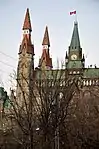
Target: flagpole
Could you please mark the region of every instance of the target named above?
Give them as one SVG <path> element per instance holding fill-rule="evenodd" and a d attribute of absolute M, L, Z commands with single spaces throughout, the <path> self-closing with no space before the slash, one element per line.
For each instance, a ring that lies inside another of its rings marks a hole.
<path fill-rule="evenodd" d="M 76 11 L 74 22 L 75 21 L 76 24 L 77 22 L 77 13 Z"/>
<path fill-rule="evenodd" d="M 76 10 L 71 12 L 70 11 L 70 15 L 75 15 L 74 20 L 75 23 L 77 23 L 77 15 Z"/>

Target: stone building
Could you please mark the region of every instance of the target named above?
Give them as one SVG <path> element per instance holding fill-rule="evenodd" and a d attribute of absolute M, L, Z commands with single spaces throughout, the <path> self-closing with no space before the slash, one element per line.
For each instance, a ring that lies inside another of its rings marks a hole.
<path fill-rule="evenodd" d="M 23 89 L 26 93 L 26 90 L 29 94 L 30 87 L 32 87 L 31 79 L 32 77 L 32 80 L 36 79 L 38 80 L 41 76 L 42 72 L 46 71 L 44 72 L 51 74 L 50 72 L 53 71 L 54 74 L 57 70 L 53 68 L 52 59 L 50 56 L 50 42 L 48 30 L 48 27 L 46 26 L 43 40 L 42 45 L 42 54 L 40 60 L 39 58 L 38 67 L 36 68 L 34 67 L 35 55 L 34 45 L 32 42 L 31 37 L 32 27 L 30 19 L 29 9 L 27 9 L 23 26 L 23 37 L 19 50 L 19 57 L 17 71 L 17 78 L 18 82 L 17 89 L 17 93 L 18 97 L 22 96 L 20 87 L 23 87 Z M 96 67 L 96 65 L 93 69 L 91 66 L 89 68 L 85 68 L 85 57 L 82 50 L 80 42 L 78 27 L 78 23 L 76 20 L 74 23 L 74 27 L 70 45 L 69 46 L 67 52 L 66 50 L 66 55 L 64 58 L 65 63 L 65 67 L 63 70 L 62 68 L 63 74 L 66 74 L 70 76 L 82 76 L 83 80 L 83 86 L 87 86 L 96 85 L 96 87 L 99 83 L 99 68 Z M 27 79 L 28 83 L 27 85 L 26 81 Z"/>

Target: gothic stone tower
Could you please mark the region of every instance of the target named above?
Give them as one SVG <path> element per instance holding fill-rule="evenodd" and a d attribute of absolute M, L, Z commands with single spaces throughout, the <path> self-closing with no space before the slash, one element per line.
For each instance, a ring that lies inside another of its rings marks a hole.
<path fill-rule="evenodd" d="M 87 69 L 85 66 L 85 58 L 83 53 L 82 55 L 82 48 L 81 48 L 79 35 L 78 28 L 78 22 L 74 22 L 74 27 L 72 36 L 70 45 L 68 51 L 68 53 L 66 52 L 65 62 L 66 68 L 67 71 L 70 76 L 75 76 L 80 77 L 81 75 L 83 86 L 83 87 L 94 86 L 95 86 L 99 85 L 99 67 L 98 69 L 96 65 L 93 68 L 91 64 Z"/>
<path fill-rule="evenodd" d="M 43 48 L 42 55 L 40 59 L 39 60 L 39 66 L 38 67 L 42 70 L 48 70 L 52 69 L 53 65 L 52 67 L 52 58 L 50 58 L 50 54 L 49 49 L 50 51 L 49 47 L 50 49 L 50 42 L 49 37 L 48 28 L 46 25 L 46 27 L 43 40 L 42 44 Z"/>
<path fill-rule="evenodd" d="M 19 58 L 17 72 L 17 97 L 20 99 L 18 100 L 22 99 L 23 95 L 23 91 L 24 93 L 25 94 L 29 93 L 29 92 L 33 76 L 34 68 L 34 46 L 31 41 L 31 34 L 32 30 L 30 18 L 29 11 L 29 9 L 27 9 L 23 26 L 23 37 L 19 50 Z"/>
<path fill-rule="evenodd" d="M 76 70 L 74 69 L 78 70 L 76 69 L 80 70 L 85 67 L 85 59 L 83 54 L 82 56 L 82 49 L 80 43 L 79 35 L 78 28 L 78 23 L 76 22 L 74 22 L 74 27 L 72 36 L 70 46 L 69 45 L 68 55 L 66 51 L 66 54 L 65 60 L 66 66 L 66 68 L 69 69 Z"/>
<path fill-rule="evenodd" d="M 42 45 L 42 54 L 39 60 L 39 66 L 34 69 L 34 46 L 31 41 L 31 34 L 32 30 L 29 12 L 29 9 L 27 9 L 27 10 L 23 27 L 23 38 L 20 46 L 19 53 L 19 59 L 17 73 L 17 81 L 18 79 L 17 88 L 17 94 L 18 98 L 21 98 L 22 96 L 22 89 L 25 93 L 28 92 L 29 94 L 30 90 L 30 86 L 31 88 L 33 85 L 31 80 L 34 79 L 38 80 L 40 75 L 40 79 L 43 71 L 45 75 L 45 72 L 50 74 L 49 72 L 53 71 L 55 74 L 56 69 L 53 68 L 52 63 L 52 59 L 50 56 L 50 42 L 49 38 L 48 27 L 46 26 L 43 40 Z M 95 65 L 95 68 L 89 67 L 90 68 L 85 68 L 85 58 L 83 53 L 82 52 L 79 35 L 78 28 L 78 24 L 77 20 L 74 24 L 73 32 L 69 48 L 68 47 L 68 52 L 66 52 L 65 61 L 65 69 L 63 69 L 65 75 L 66 73 L 70 75 L 66 75 L 69 76 L 82 76 L 83 80 L 83 84 L 84 86 L 95 85 L 99 84 L 99 67 L 98 69 Z M 35 76 L 34 74 L 35 72 Z"/>

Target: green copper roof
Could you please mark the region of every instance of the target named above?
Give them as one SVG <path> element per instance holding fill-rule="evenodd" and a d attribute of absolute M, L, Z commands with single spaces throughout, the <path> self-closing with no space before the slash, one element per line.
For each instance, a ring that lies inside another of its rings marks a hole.
<path fill-rule="evenodd" d="M 76 22 L 74 22 L 74 28 L 73 32 L 70 46 L 70 50 L 74 50 L 72 51 L 76 50 L 79 50 L 80 46 L 80 42 L 78 28 L 78 23 Z"/>
<path fill-rule="evenodd" d="M 54 70 L 48 70 L 44 71 L 40 70 L 36 71 L 36 78 L 37 80 L 41 79 L 42 81 L 43 78 L 50 79 L 56 79 L 65 78 L 65 71 L 66 73 L 65 69 L 58 69 Z M 90 79 L 89 78 L 91 79 L 95 79 L 93 78 L 99 79 L 99 68 L 84 68 L 83 71 L 83 78 L 88 79 L 86 78 Z M 73 68 L 77 69 L 75 68 L 80 68 L 82 71 L 82 67 L 80 66 L 82 66 L 81 61 L 70 61 L 69 66 L 68 64 L 67 69 L 71 69 L 72 70 Z M 75 63 L 76 67 L 74 67 L 74 62 L 77 62 Z"/>
<path fill-rule="evenodd" d="M 82 62 L 78 60 L 74 61 L 73 60 L 69 61 L 69 62 L 67 66 L 68 70 L 70 68 L 82 68 L 83 66 L 82 67 Z"/>
<path fill-rule="evenodd" d="M 86 68 L 84 71 L 84 78 L 99 78 L 99 68 Z"/>
<path fill-rule="evenodd" d="M 39 79 L 44 79 L 42 78 L 51 79 L 56 79 L 54 78 L 59 79 L 62 77 L 63 79 L 65 76 L 65 71 L 62 69 L 57 69 L 55 70 L 44 70 L 46 71 L 38 70 L 36 73 L 36 78 Z"/>

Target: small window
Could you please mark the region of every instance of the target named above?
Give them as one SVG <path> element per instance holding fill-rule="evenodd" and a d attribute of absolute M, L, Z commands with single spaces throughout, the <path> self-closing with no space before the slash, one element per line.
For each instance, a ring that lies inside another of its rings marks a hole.
<path fill-rule="evenodd" d="M 77 74 L 81 73 L 79 72 L 78 70 Z"/>
<path fill-rule="evenodd" d="M 97 79 L 96 81 L 96 85 L 99 85 L 99 83 Z"/>
<path fill-rule="evenodd" d="M 86 84 L 85 79 L 83 82 L 84 87 Z"/>
<path fill-rule="evenodd" d="M 60 99 L 62 99 L 63 95 L 63 93 L 61 91 L 59 94 Z"/>
<path fill-rule="evenodd" d="M 76 71 L 74 71 L 73 74 L 76 74 Z"/>

